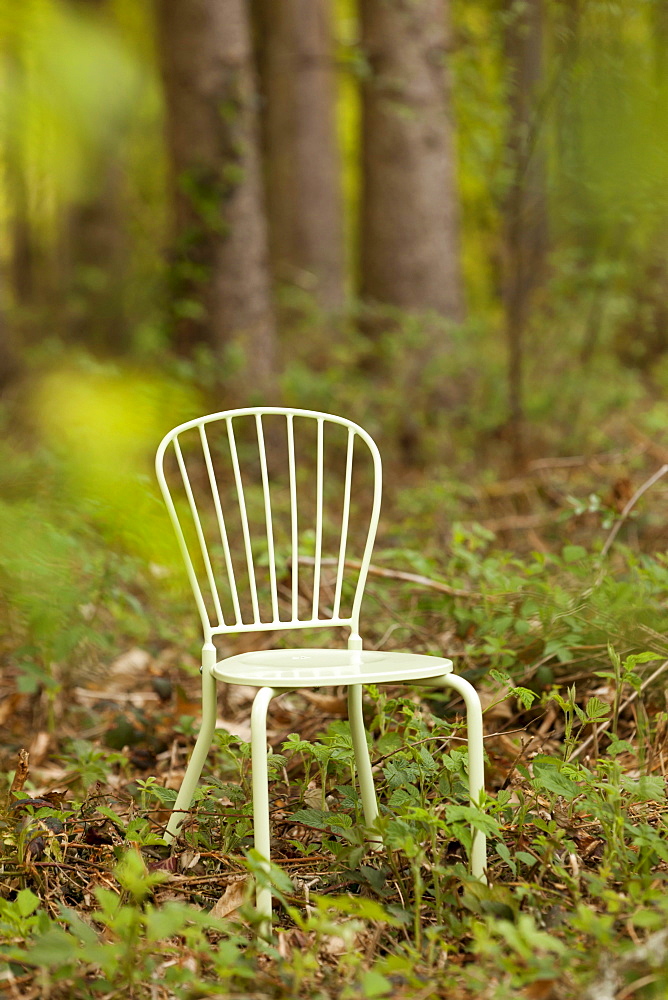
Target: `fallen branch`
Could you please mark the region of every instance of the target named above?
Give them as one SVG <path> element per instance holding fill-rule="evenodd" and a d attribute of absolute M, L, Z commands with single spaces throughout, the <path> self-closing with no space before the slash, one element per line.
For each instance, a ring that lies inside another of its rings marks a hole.
<path fill-rule="evenodd" d="M 480 600 L 486 597 L 482 593 L 454 588 L 442 582 L 421 575 L 403 571 L 389 569 L 370 564 L 368 568 L 369 575 L 412 583 L 453 596 Z M 360 570 L 362 563 L 357 560 L 345 560 L 344 567 Z M 309 556 L 298 556 L 299 564 L 314 565 L 316 558 Z M 321 565 L 338 565 L 338 558 L 329 557 L 321 559 Z"/>
<path fill-rule="evenodd" d="M 529 472 L 540 472 L 547 469 L 563 469 L 605 464 L 613 464 L 628 460 L 629 456 L 647 449 L 643 441 L 641 446 L 634 448 L 617 451 L 593 454 L 592 455 L 557 457 L 536 459 L 529 462 L 528 467 Z"/>
<path fill-rule="evenodd" d="M 638 489 L 624 507 L 618 519 L 610 532 L 601 552 L 600 557 L 602 561 L 607 555 L 622 525 L 637 502 L 647 490 L 668 472 L 668 464 L 664 464 L 647 480 Z"/>

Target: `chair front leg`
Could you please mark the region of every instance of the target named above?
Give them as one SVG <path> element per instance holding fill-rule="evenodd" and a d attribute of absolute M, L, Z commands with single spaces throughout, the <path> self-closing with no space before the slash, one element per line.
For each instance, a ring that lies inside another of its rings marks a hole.
<path fill-rule="evenodd" d="M 190 808 L 193 796 L 211 745 L 214 733 L 217 713 L 216 690 L 216 681 L 207 665 L 202 668 L 202 717 L 200 730 L 164 834 L 165 841 L 169 844 L 178 833 Z"/>
<path fill-rule="evenodd" d="M 365 822 L 367 826 L 371 826 L 378 816 L 379 810 L 370 760 L 363 717 L 362 698 L 362 685 L 350 685 L 348 689 L 348 713 L 356 765 L 359 787 Z"/>
<path fill-rule="evenodd" d="M 472 805 L 480 805 L 484 792 L 484 762 L 482 708 L 478 694 L 472 685 L 465 679 L 454 674 L 447 674 L 424 683 L 453 688 L 463 697 L 467 712 L 469 797 Z M 471 874 L 486 883 L 486 835 L 481 831 L 472 825 Z"/>
<path fill-rule="evenodd" d="M 268 686 L 259 689 L 254 699 L 251 716 L 251 743 L 254 837 L 255 848 L 261 858 L 261 867 L 269 873 L 270 851 L 270 831 L 267 751 L 267 731 L 266 722 L 269 703 L 277 692 Z M 272 910 L 271 890 L 269 886 L 258 886 L 256 893 L 256 906 L 259 914 L 263 918 L 260 930 L 262 937 L 268 937 L 270 933 Z"/>

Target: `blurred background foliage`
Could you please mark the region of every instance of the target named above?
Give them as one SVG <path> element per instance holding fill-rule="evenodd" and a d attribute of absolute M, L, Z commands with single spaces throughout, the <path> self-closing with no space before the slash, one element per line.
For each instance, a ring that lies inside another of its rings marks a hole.
<path fill-rule="evenodd" d="M 291 2 L 204 0 L 0 0 L 0 382 L 2 386 L 2 582 L 6 653 L 44 679 L 63 658 L 81 665 L 97 658 L 116 614 L 137 639 L 153 588 L 181 593 L 169 570 L 174 554 L 153 483 L 151 453 L 167 428 L 200 412 L 255 402 L 279 402 L 346 413 L 376 434 L 389 467 L 388 506 L 398 526 L 385 542 L 410 562 L 431 536 L 430 569 L 442 574 L 452 553 L 452 524 L 480 520 L 512 550 L 561 549 L 565 542 L 601 549 L 605 516 L 618 516 L 631 485 L 663 458 L 668 374 L 668 8 L 664 0 L 464 0 Z M 547 482 L 536 471 L 549 456 L 585 456 L 573 476 Z M 635 538 L 644 552 L 663 545 L 659 514 L 647 513 Z M 587 455 L 612 455 L 593 466 Z"/>

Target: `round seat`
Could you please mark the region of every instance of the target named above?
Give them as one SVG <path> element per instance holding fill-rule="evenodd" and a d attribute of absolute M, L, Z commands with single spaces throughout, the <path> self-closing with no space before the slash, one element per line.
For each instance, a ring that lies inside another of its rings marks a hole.
<path fill-rule="evenodd" d="M 449 659 L 426 655 L 398 652 L 313 648 L 300 649 L 275 649 L 238 654 L 217 662 L 210 670 L 216 679 L 227 682 L 262 687 L 309 687 L 409 681 L 438 677 L 452 672 L 453 664 Z"/>

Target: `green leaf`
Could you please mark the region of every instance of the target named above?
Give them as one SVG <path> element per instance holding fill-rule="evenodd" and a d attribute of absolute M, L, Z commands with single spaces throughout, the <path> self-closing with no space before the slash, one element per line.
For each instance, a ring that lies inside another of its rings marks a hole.
<path fill-rule="evenodd" d="M 352 827 L 352 819 L 347 813 L 334 813 L 312 808 L 306 808 L 298 810 L 292 814 L 291 819 L 299 823 L 318 829 L 324 829 L 341 828 L 346 829 Z"/>
<path fill-rule="evenodd" d="M 32 946 L 26 954 L 25 958 L 29 964 L 42 967 L 54 967 L 61 968 L 69 961 L 77 960 L 79 948 L 75 938 L 62 928 L 57 926 L 52 926 L 48 931 L 34 938 Z"/>
<path fill-rule="evenodd" d="M 570 564 L 586 558 L 588 554 L 587 551 L 584 547 L 577 545 L 566 545 L 562 550 L 562 557 L 565 563 Z"/>
<path fill-rule="evenodd" d="M 535 758 L 533 763 L 534 781 L 538 787 L 563 797 L 568 800 L 572 800 L 582 793 L 578 784 L 568 777 L 560 773 L 557 761 L 550 758 Z"/>
<path fill-rule="evenodd" d="M 405 788 L 396 788 L 392 793 L 389 799 L 388 804 L 390 808 L 399 809 L 403 806 L 410 805 L 414 805 L 419 799 L 419 793 L 417 789 L 412 786 Z"/>
<path fill-rule="evenodd" d="M 15 902 L 16 907 L 22 917 L 26 917 L 33 913 L 38 907 L 40 902 L 39 897 L 34 894 L 30 889 L 22 889 L 17 895 Z"/>
<path fill-rule="evenodd" d="M 615 756 L 624 753 L 635 753 L 635 749 L 629 741 L 623 740 L 614 740 L 607 748 L 606 753 L 610 756 Z"/>
<path fill-rule="evenodd" d="M 495 844 L 496 851 L 499 856 L 508 866 L 511 870 L 514 876 L 517 874 L 517 866 L 512 858 L 508 846 L 502 841 L 500 841 Z"/>
<path fill-rule="evenodd" d="M 155 942 L 165 939 L 182 932 L 187 925 L 189 917 L 188 910 L 183 904 L 175 903 L 168 903 L 158 909 L 151 907 L 147 909 L 146 918 L 146 936 L 148 941 Z"/>
<path fill-rule="evenodd" d="M 622 787 L 625 791 L 629 792 L 634 800 L 639 802 L 662 801 L 666 798 L 666 793 L 664 780 L 662 776 L 656 775 L 642 775 L 638 779 L 634 779 L 624 776 L 622 778 Z"/>
<path fill-rule="evenodd" d="M 516 687 L 512 689 L 512 693 L 525 709 L 529 709 L 538 697 L 536 693 L 524 687 Z"/>
<path fill-rule="evenodd" d="M 404 739 L 395 731 L 390 731 L 381 735 L 377 742 L 376 747 L 379 754 L 382 755 L 393 753 L 401 749 L 405 744 Z"/>
<path fill-rule="evenodd" d="M 361 984 L 362 996 L 366 998 L 373 998 L 386 996 L 394 993 L 394 987 L 391 981 L 379 972 L 372 970 L 363 973 L 361 977 Z"/>
<path fill-rule="evenodd" d="M 586 716 L 588 721 L 597 721 L 607 717 L 610 712 L 610 707 L 607 703 L 596 697 L 592 697 L 587 702 L 585 708 Z"/>

